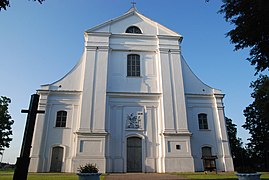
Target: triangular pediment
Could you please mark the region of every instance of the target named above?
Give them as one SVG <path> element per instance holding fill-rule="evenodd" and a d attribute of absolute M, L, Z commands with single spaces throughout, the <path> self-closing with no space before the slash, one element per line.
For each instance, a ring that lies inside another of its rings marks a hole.
<path fill-rule="evenodd" d="M 124 34 L 127 28 L 131 26 L 136 26 L 140 28 L 142 32 L 142 34 L 149 35 L 159 35 L 178 36 L 182 36 L 177 33 L 177 32 L 173 31 L 166 27 L 158 23 L 143 15 L 136 10 L 136 8 L 131 8 L 130 10 L 121 16 L 118 17 L 105 22 L 101 24 L 87 30 L 86 32 L 91 33 L 100 32 L 104 32 L 114 34 Z"/>

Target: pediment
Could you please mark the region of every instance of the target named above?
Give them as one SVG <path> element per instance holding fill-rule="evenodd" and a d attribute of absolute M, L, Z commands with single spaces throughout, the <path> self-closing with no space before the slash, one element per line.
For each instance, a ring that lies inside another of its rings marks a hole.
<path fill-rule="evenodd" d="M 121 16 L 118 17 L 105 22 L 101 24 L 87 30 L 88 33 L 102 32 L 114 34 L 125 34 L 126 29 L 131 26 L 136 26 L 141 29 L 143 35 L 163 35 L 174 36 L 178 36 L 182 37 L 177 32 L 173 31 L 162 25 L 152 20 L 138 12 L 135 8 L 131 8 L 130 10 Z"/>

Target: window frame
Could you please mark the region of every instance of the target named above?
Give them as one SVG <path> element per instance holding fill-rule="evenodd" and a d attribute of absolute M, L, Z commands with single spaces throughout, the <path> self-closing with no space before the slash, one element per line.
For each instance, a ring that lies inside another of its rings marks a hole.
<path fill-rule="evenodd" d="M 138 54 L 128 54 L 127 57 L 127 77 L 141 77 L 141 64 L 140 55 Z"/>
<path fill-rule="evenodd" d="M 61 110 L 59 111 L 57 111 L 56 116 L 56 118 L 55 127 L 60 128 L 66 128 L 67 115 L 67 111 Z"/>
<path fill-rule="evenodd" d="M 199 130 L 209 130 L 208 122 L 208 118 L 206 113 L 199 113 L 198 116 L 198 120 Z"/>
<path fill-rule="evenodd" d="M 125 31 L 125 33 L 132 34 L 142 34 L 142 32 L 140 28 L 136 26 L 129 26 Z M 127 32 L 130 31 L 132 32 Z"/>

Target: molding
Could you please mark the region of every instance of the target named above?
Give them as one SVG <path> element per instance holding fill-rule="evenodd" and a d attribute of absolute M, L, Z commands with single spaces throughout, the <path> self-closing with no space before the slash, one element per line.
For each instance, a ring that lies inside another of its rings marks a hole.
<path fill-rule="evenodd" d="M 183 38 L 183 37 L 179 35 L 175 36 L 171 35 L 158 35 L 156 36 L 160 39 L 163 39 L 176 40 L 181 42 Z"/>
<path fill-rule="evenodd" d="M 110 38 L 125 38 L 129 39 L 127 38 L 132 39 L 144 39 L 157 40 L 157 36 L 153 35 L 137 34 L 124 33 L 122 34 L 112 34 Z"/>
<path fill-rule="evenodd" d="M 92 36 L 90 35 L 97 36 L 103 36 L 107 37 L 112 35 L 112 33 L 108 32 L 86 32 L 88 31 L 85 32 L 84 31 L 85 35 Z"/>
<path fill-rule="evenodd" d="M 137 48 L 135 49 L 130 49 L 126 47 L 125 49 L 116 48 L 112 48 L 110 45 L 110 49 L 112 51 L 128 52 L 130 53 L 131 52 L 150 52 L 157 53 L 158 50 L 156 49 L 151 49 L 153 50 L 147 49 L 138 50 Z M 113 46 L 121 45 L 121 46 L 124 44 L 109 44 L 112 45 L 112 46 L 115 45 Z M 152 45 L 142 45 L 143 46 L 148 47 L 146 46 L 151 47 L 152 47 Z M 140 47 L 141 47 L 141 45 L 137 45 L 135 46 Z M 157 48 L 157 45 L 156 46 Z"/>
<path fill-rule="evenodd" d="M 109 46 L 108 45 L 102 46 L 95 46 L 85 45 L 86 50 L 93 50 L 94 51 L 99 50 L 100 51 L 105 50 L 109 50 Z"/>
<path fill-rule="evenodd" d="M 215 94 L 213 95 L 217 98 L 224 98 L 225 96 L 225 94 Z"/>
<path fill-rule="evenodd" d="M 163 132 L 162 134 L 165 136 L 183 136 L 181 135 L 186 136 L 190 136 L 193 134 L 191 132 L 187 131 L 183 131 L 181 132 Z"/>
<path fill-rule="evenodd" d="M 68 94 L 71 95 L 73 94 L 78 95 L 82 93 L 82 91 L 72 90 L 44 90 L 40 89 L 36 91 L 38 92 L 36 93 L 41 94 L 48 94 L 46 95 L 55 94 L 66 94 L 64 95 Z"/>
<path fill-rule="evenodd" d="M 213 97 L 214 94 L 195 94 L 189 93 L 185 93 L 185 96 L 190 97 L 197 98 L 202 96 L 203 97 Z"/>
<path fill-rule="evenodd" d="M 120 97 L 118 96 L 123 97 L 158 97 L 162 96 L 162 93 L 146 93 L 136 92 L 138 93 L 134 92 L 132 93 L 126 92 L 107 92 L 106 95 L 112 97 Z"/>
<path fill-rule="evenodd" d="M 174 54 L 178 54 L 178 56 L 181 52 L 181 50 L 179 46 L 177 45 L 173 45 L 159 44 L 159 46 L 167 46 L 165 47 L 160 47 L 159 49 L 160 53 L 167 54 L 169 53 Z"/>
<path fill-rule="evenodd" d="M 93 136 L 106 136 L 110 133 L 104 131 L 100 132 L 87 131 L 83 130 L 82 131 L 80 130 L 77 131 L 73 133 L 78 135 Z"/>

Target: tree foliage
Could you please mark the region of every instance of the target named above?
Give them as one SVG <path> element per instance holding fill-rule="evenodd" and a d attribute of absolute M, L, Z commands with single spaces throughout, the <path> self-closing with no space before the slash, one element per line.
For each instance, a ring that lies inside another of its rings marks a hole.
<path fill-rule="evenodd" d="M 10 135 L 12 135 L 12 131 L 11 126 L 14 122 L 15 121 L 11 120 L 11 116 L 9 115 L 8 108 L 9 103 L 11 103 L 11 101 L 9 98 L 2 96 L 1 95 L 0 102 L 0 154 L 2 154 L 2 152 L 1 152 L 5 147 L 8 148 L 9 146 L 9 144 L 12 139 L 11 137 L 10 139 Z"/>
<path fill-rule="evenodd" d="M 0 12 L 2 9 L 6 10 L 8 6 L 9 8 L 10 6 L 10 0 L 0 0 Z M 43 1 L 46 1 L 44 0 L 34 0 L 32 1 L 38 1 L 41 5 Z"/>
<path fill-rule="evenodd" d="M 247 152 L 243 145 L 242 139 L 237 137 L 237 130 L 236 126 L 238 126 L 232 122 L 232 119 L 225 117 L 227 132 L 230 145 L 231 150 L 231 154 L 233 159 L 235 170 L 242 169 L 244 168 L 245 164 L 245 157 L 247 156 Z"/>
<path fill-rule="evenodd" d="M 269 0 L 223 0 L 223 4 L 219 12 L 224 13 L 226 21 L 227 21 L 234 25 L 234 29 L 233 29 L 226 34 L 229 36 L 232 43 L 235 44 L 235 50 L 250 48 L 250 56 L 246 59 L 251 62 L 251 65 L 255 65 L 256 73 L 261 72 L 269 68 L 269 17 L 268 13 L 269 5 Z"/>
<path fill-rule="evenodd" d="M 251 143 L 248 143 L 248 147 L 250 151 L 252 157 L 263 169 L 268 170 L 269 168 L 269 80 L 268 76 L 264 75 L 260 75 L 256 81 L 252 82 L 250 87 L 253 88 L 253 92 L 251 95 L 254 99 L 253 103 L 248 106 L 244 111 L 244 116 L 246 117 L 246 121 L 243 127 L 248 130 L 251 136 L 249 139 Z"/>

